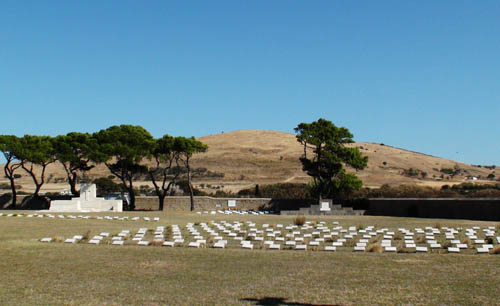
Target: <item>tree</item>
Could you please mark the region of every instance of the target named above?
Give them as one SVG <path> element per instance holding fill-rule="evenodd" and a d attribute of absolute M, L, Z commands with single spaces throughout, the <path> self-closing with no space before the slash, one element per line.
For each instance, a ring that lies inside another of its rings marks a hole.
<path fill-rule="evenodd" d="M 337 198 L 353 190 L 359 190 L 362 186 L 362 182 L 356 175 L 346 172 L 344 165 L 352 168 L 356 170 L 363 170 L 367 165 L 368 158 L 362 155 L 359 149 L 345 146 L 346 144 L 353 143 L 353 136 L 347 128 L 336 126 L 330 121 L 321 118 L 313 123 L 300 123 L 295 129 L 297 141 L 303 145 L 303 154 L 300 158 L 304 171 L 313 178 L 313 188 L 320 201 L 325 196 Z"/>
<path fill-rule="evenodd" d="M 20 148 L 20 141 L 18 137 L 11 135 L 0 135 L 0 150 L 3 154 L 6 160 L 4 167 L 4 172 L 5 176 L 9 179 L 12 194 L 11 207 L 15 207 L 17 200 L 17 192 L 15 182 L 16 176 L 15 171 L 21 167 L 21 162 L 17 156 L 18 156 Z"/>
<path fill-rule="evenodd" d="M 125 125 L 119 126 L 113 126 L 99 132 L 94 135 L 99 145 L 96 151 L 92 155 L 93 161 L 97 163 L 104 162 L 109 171 L 121 180 L 130 197 L 129 210 L 135 210 L 135 195 L 133 186 L 133 182 L 137 177 L 147 173 L 147 168 L 140 163 L 144 158 L 148 157 L 154 140 L 150 133 L 141 126 Z"/>
<path fill-rule="evenodd" d="M 21 166 L 31 177 L 35 185 L 35 190 L 33 194 L 35 198 L 39 198 L 39 193 L 41 188 L 45 182 L 45 171 L 47 166 L 55 161 L 55 157 L 52 138 L 48 136 L 40 136 L 26 135 L 20 139 L 20 145 L 18 153 L 18 158 L 21 162 Z M 41 167 L 40 172 L 37 176 L 34 165 Z"/>
<path fill-rule="evenodd" d="M 176 140 L 176 138 L 165 134 L 162 138 L 155 140 L 152 144 L 151 151 L 149 157 L 154 163 L 152 166 L 148 167 L 148 173 L 153 184 L 155 192 L 159 199 L 159 210 L 162 211 L 164 207 L 164 200 L 170 189 L 182 172 L 179 166 L 179 152 Z"/>
<path fill-rule="evenodd" d="M 179 153 L 179 160 L 187 170 L 186 173 L 189 190 L 190 196 L 190 207 L 191 211 L 194 210 L 194 193 L 192 183 L 191 181 L 192 177 L 191 168 L 190 164 L 193 154 L 205 152 L 208 148 L 208 146 L 197 140 L 193 137 L 189 138 L 183 137 L 177 137 L 175 140 L 175 146 Z"/>
<path fill-rule="evenodd" d="M 122 186 L 119 184 L 115 183 L 112 179 L 105 177 L 94 179 L 93 182 L 96 186 L 98 195 L 103 195 L 108 193 L 121 192 L 123 191 Z"/>
<path fill-rule="evenodd" d="M 89 171 L 95 166 L 90 164 L 93 152 L 96 152 L 97 146 L 97 141 L 90 134 L 86 133 L 71 132 L 66 135 L 62 135 L 55 137 L 53 142 L 55 157 L 63 167 L 66 173 L 71 192 L 75 196 L 79 196 L 79 191 L 76 190 L 76 186 L 78 179 L 78 172 Z"/>

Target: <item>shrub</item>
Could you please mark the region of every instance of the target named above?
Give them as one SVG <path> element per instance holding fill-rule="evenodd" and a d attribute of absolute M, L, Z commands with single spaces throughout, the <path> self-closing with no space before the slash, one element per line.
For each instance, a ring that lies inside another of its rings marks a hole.
<path fill-rule="evenodd" d="M 498 246 L 494 247 L 491 251 L 491 254 L 496 254 L 496 255 L 500 254 L 500 246 Z"/>
<path fill-rule="evenodd" d="M 299 216 L 295 217 L 293 221 L 295 225 L 300 226 L 304 225 L 306 220 L 305 216 Z"/>
<path fill-rule="evenodd" d="M 91 231 L 89 230 L 82 236 L 82 240 L 86 240 L 85 241 L 89 240 L 90 235 Z"/>
<path fill-rule="evenodd" d="M 292 183 L 279 183 L 277 184 L 263 185 L 259 185 L 258 192 L 258 196 L 260 197 L 278 199 L 309 199 L 312 197 L 311 192 L 311 188 L 308 184 Z M 250 188 L 248 189 L 244 189 L 238 192 L 238 196 L 243 197 L 252 197 L 256 196 L 256 192 L 255 188 Z"/>
<path fill-rule="evenodd" d="M 93 183 L 97 185 L 96 186 L 99 196 L 100 195 L 108 193 L 119 192 L 123 191 L 123 189 L 121 185 L 114 182 L 111 179 L 104 177 L 100 178 L 98 178 L 93 181 Z"/>
<path fill-rule="evenodd" d="M 442 173 L 447 174 L 453 174 L 454 172 L 455 171 L 451 168 L 443 168 L 439 171 Z"/>
<path fill-rule="evenodd" d="M 59 236 L 55 236 L 57 237 L 53 237 L 53 242 L 63 242 L 64 240 L 64 238 Z"/>
<path fill-rule="evenodd" d="M 158 240 L 152 240 L 150 243 L 151 246 L 162 246 L 163 242 L 164 241 Z"/>
<path fill-rule="evenodd" d="M 442 247 L 445 249 L 452 246 L 451 242 L 449 241 L 444 241 L 446 242 L 442 243 Z"/>
<path fill-rule="evenodd" d="M 381 245 L 379 244 L 375 244 L 368 246 L 369 247 L 365 250 L 368 252 L 381 253 L 383 252 L 383 249 Z"/>

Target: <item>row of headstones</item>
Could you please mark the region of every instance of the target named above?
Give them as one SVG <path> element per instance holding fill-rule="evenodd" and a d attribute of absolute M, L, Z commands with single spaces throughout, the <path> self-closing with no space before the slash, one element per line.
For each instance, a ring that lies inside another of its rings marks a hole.
<path fill-rule="evenodd" d="M 369 233 L 372 235 L 364 235 L 354 247 L 354 251 L 364 251 L 371 237 L 381 233 L 385 233 L 381 244 L 385 251 L 390 252 L 397 252 L 396 246 L 392 246 L 391 242 L 393 238 L 394 232 L 385 232 L 389 229 L 382 229 Z M 417 246 L 413 238 L 414 233 L 405 229 L 399 229 L 405 236 L 405 244 L 406 248 L 413 248 L 417 252 L 428 252 L 427 246 Z M 252 241 L 244 240 L 235 233 L 216 223 L 211 222 L 226 234 L 236 240 L 241 240 L 241 244 L 243 248 L 253 248 Z M 189 231 L 194 237 L 196 241 L 190 243 L 190 246 L 199 246 L 207 241 L 193 227 L 193 223 L 187 225 Z M 218 240 L 213 247 L 224 247 L 228 240 L 222 240 L 222 237 L 212 230 L 205 224 L 201 223 L 202 228 L 211 235 L 215 236 L 214 239 Z M 296 241 L 288 241 L 284 242 L 286 246 L 293 246 L 297 249 L 307 249 L 307 245 L 303 244 L 296 244 L 297 241 L 304 241 L 304 238 L 313 236 L 310 234 L 304 234 L 304 237 L 295 237 Z M 493 248 L 493 244 L 485 244 L 485 241 L 479 239 L 474 241 L 477 244 L 483 243 L 482 247 L 477 248 L 478 253 L 488 253 L 488 250 Z M 346 239 L 340 238 L 337 241 L 332 243 L 332 247 L 326 246 L 330 250 L 335 250 L 335 246 L 342 246 Z M 270 241 L 263 242 L 271 249 L 279 249 L 280 245 Z M 428 227 L 425 228 L 433 231 L 427 234 L 425 238 L 434 239 L 433 234 L 439 232 L 439 230 Z M 487 236 L 494 236 L 494 227 L 490 227 L 483 230 Z M 310 241 L 310 246 L 319 246 L 319 242 L 324 242 L 324 238 L 316 238 L 315 241 Z M 464 244 L 457 240 L 452 240 L 452 243 L 456 243 L 458 248 L 464 248 Z M 370 226 L 363 230 L 358 231 L 362 233 L 373 230 L 374 226 Z M 437 248 L 437 241 L 430 240 L 431 248 Z M 472 238 L 475 233 L 474 229 L 468 229 L 467 233 Z M 351 232 L 343 237 L 350 238 L 358 234 L 355 232 Z M 294 232 L 285 236 L 293 238 L 293 234 L 300 234 L 300 232 Z M 264 237 L 253 236 L 255 240 L 264 240 Z M 426 234 L 424 230 L 416 228 L 418 233 Z M 286 227 L 286 229 L 292 229 L 298 226 L 291 225 Z M 455 247 L 450 247 L 448 252 L 455 252 Z M 355 227 L 350 227 L 349 231 L 356 231 Z M 283 236 L 274 238 L 284 241 Z M 330 231 L 322 226 L 323 231 L 329 232 Z M 312 228 L 307 225 L 301 229 Z M 242 224 L 238 222 L 235 222 L 237 227 Z M 250 226 L 255 226 L 255 224 L 248 222 Z M 270 226 L 267 224 L 263 224 L 264 228 Z M 500 244 L 500 236 L 496 239 Z M 267 234 L 274 237 L 274 233 Z M 175 243 L 169 242 L 169 245 L 173 245 Z M 341 232 L 347 232 L 347 230 L 341 230 Z M 319 234 L 319 232 L 313 232 L 313 234 Z M 185 240 L 179 240 L 180 244 Z M 282 227 L 282 224 L 276 227 Z M 181 239 L 181 236 L 175 238 Z M 336 229 L 342 228 L 338 226 Z M 331 238 L 330 234 L 327 238 Z M 247 234 L 252 235 L 253 233 Z"/>
<path fill-rule="evenodd" d="M 450 228 L 443 228 L 448 231 L 444 233 L 446 238 L 451 244 L 455 244 L 455 246 L 451 246 L 447 248 L 448 252 L 460 252 L 460 249 L 467 249 L 468 245 L 455 238 L 455 234 L 459 234 L 458 230 Z M 478 239 L 476 230 L 480 228 L 476 227 L 475 229 L 466 229 L 466 235 L 469 239 L 473 239 L 474 244 L 482 246 L 476 248 L 478 253 L 488 253 L 490 249 L 493 249 L 493 244 L 489 244 L 483 239 Z M 411 249 L 415 249 L 416 252 L 428 252 L 428 246 L 417 246 L 414 240 L 414 233 L 404 228 L 401 228 L 397 230 L 404 235 L 405 248 Z M 443 247 L 438 243 L 434 235 L 440 233 L 439 229 L 435 229 L 431 227 L 425 228 L 432 231 L 427 233 L 421 229 L 417 229 L 415 230 L 417 234 L 424 234 L 427 243 L 431 249 L 439 249 Z M 385 251 L 390 252 L 397 252 L 397 247 L 391 245 L 394 233 L 392 232 L 388 232 L 384 234 L 381 244 Z M 369 241 L 366 239 L 361 239 L 354 248 L 355 251 L 365 251 L 366 245 Z M 494 227 L 490 227 L 482 230 L 484 231 L 486 237 L 495 237 Z M 500 243 L 500 237 L 497 237 L 497 242 Z"/>
<path fill-rule="evenodd" d="M 213 210 L 209 211 L 197 212 L 198 215 L 207 214 L 214 215 L 218 214 L 229 215 L 235 214 L 236 215 L 265 215 L 271 213 L 268 211 L 254 211 L 236 210 Z"/>
<path fill-rule="evenodd" d="M 74 216 L 76 215 L 52 214 L 36 214 L 38 213 L 32 214 L 16 214 L 12 213 L 6 214 L 0 213 L 0 218 L 1 216 L 12 217 L 45 218 L 72 219 L 78 219 L 76 218 L 87 219 L 108 220 L 131 221 L 138 221 L 142 218 L 137 216 L 135 217 L 130 217 L 126 216 L 122 217 L 116 216 L 110 217 L 112 216 L 98 216 L 80 215 Z M 160 217 L 143 217 L 142 219 L 145 221 L 160 221 Z"/>
<path fill-rule="evenodd" d="M 384 234 L 382 246 L 386 252 L 394 252 L 398 249 L 390 244 L 395 233 L 383 228 L 372 233 L 374 226 L 370 226 L 365 229 L 359 229 L 360 234 L 368 231 L 370 235 L 364 235 L 354 247 L 354 251 L 365 251 L 366 246 L 372 236 L 379 234 Z M 211 224 L 235 240 L 240 240 L 241 248 L 253 248 L 252 242 L 227 229 L 226 226 L 235 230 L 241 230 L 242 223 L 238 222 L 231 224 L 224 221 L 219 224 L 212 221 Z M 195 241 L 189 242 L 188 246 L 193 247 L 199 247 L 206 244 L 206 240 L 194 227 L 194 223 L 188 223 L 186 227 Z M 218 248 L 225 248 L 227 241 L 205 223 L 200 223 L 202 229 L 212 236 L 215 242 L 213 247 Z M 184 244 L 185 241 L 178 225 L 172 225 L 173 241 L 164 241 L 162 245 L 169 246 Z M 407 248 L 415 248 L 417 252 L 428 252 L 427 247 L 417 246 L 412 239 L 413 233 L 405 229 L 399 229 L 405 236 L 405 243 Z M 294 241 L 286 241 L 284 246 L 293 247 L 296 249 L 307 249 L 307 245 L 301 242 L 305 238 L 312 237 L 312 234 L 304 234 L 304 237 L 295 237 Z M 270 249 L 280 249 L 281 247 L 278 241 L 285 241 L 285 237 L 275 237 L 276 243 L 272 240 L 264 241 L 264 244 Z M 338 226 L 333 229 L 340 229 L 340 232 L 348 233 L 344 237 L 351 239 L 357 235 L 356 228 L 350 226 L 348 230 Z M 431 232 L 427 233 L 421 229 L 416 229 L 416 233 L 426 234 L 427 239 L 434 239 L 434 234 L 439 233 L 439 229 L 427 227 Z M 149 241 L 143 241 L 144 234 L 147 229 L 140 229 L 134 240 L 138 240 L 138 244 L 143 245 L 149 245 Z M 335 250 L 335 247 L 342 246 L 346 239 L 340 238 L 330 246 L 325 246 L 325 250 Z M 159 242 L 164 239 L 163 233 L 164 227 L 158 227 L 156 232 L 154 241 Z M 484 245 L 478 249 L 478 253 L 485 253 L 494 246 L 492 245 Z M 310 246 L 319 246 L 320 242 L 324 242 L 324 238 L 317 238 L 309 243 Z M 448 252 L 458 252 L 454 249 L 464 248 L 463 244 L 458 244 L 459 241 L 451 241 L 457 243 L 457 247 L 449 247 Z M 248 226 L 252 228 L 249 230 L 258 233 L 264 233 L 254 228 L 255 224 L 247 220 Z M 494 227 L 483 230 L 488 237 L 494 234 Z M 324 222 L 320 222 L 316 229 L 322 229 L 325 233 L 330 230 L 324 226 Z M 480 228 L 474 228 L 466 230 L 470 237 L 474 238 L 475 230 Z M 293 238 L 296 234 L 300 235 L 301 231 L 293 231 L 292 233 L 286 234 L 287 238 Z M 292 230 L 299 227 L 295 225 L 289 225 L 284 229 Z M 263 241 L 264 237 L 255 236 L 252 237 L 257 241 Z M 315 227 L 306 224 L 300 229 L 310 229 Z M 430 240 L 431 248 L 436 248 L 436 241 Z M 450 234 L 458 233 L 455 229 L 449 229 L 452 231 L 446 237 L 451 238 Z M 270 229 L 268 223 L 261 226 L 269 231 Z M 276 228 L 283 228 L 283 225 L 277 224 Z M 500 244 L 500 236 L 496 239 Z M 313 232 L 313 234 L 319 234 L 319 232 Z M 478 244 L 481 241 L 475 240 Z"/>
<path fill-rule="evenodd" d="M 112 245 L 124 245 L 125 238 L 130 235 L 130 230 L 123 230 L 116 235 L 111 237 Z M 143 239 L 147 232 L 148 228 L 140 228 L 131 241 L 137 241 L 137 244 L 142 245 L 149 245 L 149 241 L 144 241 Z M 93 236 L 93 237 L 87 240 L 89 244 L 100 244 L 105 238 L 110 237 L 110 232 L 103 232 L 98 235 Z M 71 238 L 65 239 L 63 243 L 77 243 L 83 240 L 84 236 L 82 235 L 76 235 Z M 160 234 L 163 238 L 163 235 L 165 228 L 164 226 L 158 226 L 154 234 L 157 239 Z M 41 242 L 51 242 L 54 240 L 50 237 L 40 239 Z"/>

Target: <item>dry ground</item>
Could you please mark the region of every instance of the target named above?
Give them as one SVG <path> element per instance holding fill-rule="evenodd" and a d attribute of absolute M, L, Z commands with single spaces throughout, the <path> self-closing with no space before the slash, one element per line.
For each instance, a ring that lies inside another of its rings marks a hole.
<path fill-rule="evenodd" d="M 311 180 L 303 171 L 298 159 L 302 153 L 302 147 L 296 140 L 294 134 L 274 131 L 258 130 L 242 130 L 202 137 L 198 139 L 209 146 L 208 152 L 196 155 L 193 160 L 194 167 L 203 167 L 213 172 L 224 173 L 224 178 L 209 178 L 195 179 L 195 185 L 208 184 L 215 186 L 224 186 L 224 189 L 235 192 L 245 188 L 250 188 L 258 184 L 267 184 L 283 182 L 298 182 L 307 183 Z M 458 176 L 450 180 L 440 180 L 441 173 L 439 169 L 459 167 L 467 171 L 467 175 L 486 177 L 495 171 L 466 164 L 379 144 L 358 142 L 352 145 L 358 147 L 369 159 L 368 167 L 356 174 L 363 180 L 365 186 L 372 187 L 378 187 L 384 184 L 396 185 L 405 184 L 415 184 L 428 186 L 439 187 L 444 184 L 456 184 L 466 181 L 466 175 Z M 53 184 L 55 178 L 66 178 L 61 166 L 56 163 L 48 166 L 47 177 L 51 177 L 50 182 L 43 187 L 43 191 L 58 191 L 68 188 L 67 184 Z M 410 168 L 417 169 L 427 173 L 427 179 L 406 176 L 401 173 Z M 99 165 L 89 173 L 91 177 L 98 177 L 111 175 L 103 165 Z M 31 191 L 33 187 L 30 178 L 22 171 L 18 172 L 24 176 L 19 181 L 25 191 Z M 137 182 L 137 186 L 151 184 L 147 182 Z M 204 188 L 205 192 L 215 192 L 215 189 Z M 8 182 L 2 176 L 0 182 Z"/>
<path fill-rule="evenodd" d="M 277 251 L 230 249 L 200 249 L 128 246 L 120 247 L 105 245 L 70 244 L 56 243 L 44 244 L 37 241 L 43 237 L 63 236 L 68 237 L 91 230 L 91 235 L 106 231 L 115 234 L 124 229 L 136 230 L 140 227 L 153 228 L 160 225 L 183 224 L 190 222 L 216 220 L 252 220 L 258 223 L 292 223 L 292 216 L 200 216 L 189 213 L 152 213 L 123 213 L 123 215 L 160 216 L 160 222 L 131 221 L 44 219 L 20 217 L 0 217 L 0 305 L 232 305 L 236 304 L 257 305 L 390 305 L 394 304 L 415 305 L 497 305 L 500 298 L 500 256 L 493 255 L 435 254 L 390 254 L 341 252 L 333 253 L 306 251 Z M 393 229 L 440 225 L 444 226 L 499 225 L 491 222 L 377 217 L 311 217 L 307 220 L 339 221 L 341 225 L 368 225 L 385 226 Z"/>

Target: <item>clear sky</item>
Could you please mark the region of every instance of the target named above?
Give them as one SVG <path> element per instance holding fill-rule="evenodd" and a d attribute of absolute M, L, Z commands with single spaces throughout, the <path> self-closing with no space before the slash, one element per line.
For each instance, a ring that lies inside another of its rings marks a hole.
<path fill-rule="evenodd" d="M 54 136 L 72 131 L 94 132 L 115 124 L 140 124 L 157 137 L 167 133 L 172 135 L 199 136 L 241 129 L 267 129 L 291 132 L 299 122 L 310 122 L 322 117 L 349 128 L 358 141 L 378 142 L 474 164 L 500 164 L 500 1 L 291 1 L 206 1 L 3 1 L 0 5 L 0 134 L 33 134 Z"/>

